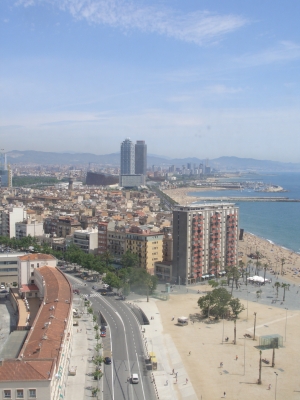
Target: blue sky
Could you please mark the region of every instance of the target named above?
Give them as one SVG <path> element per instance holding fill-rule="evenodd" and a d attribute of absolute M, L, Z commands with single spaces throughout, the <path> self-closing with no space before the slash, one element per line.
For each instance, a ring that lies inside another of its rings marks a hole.
<path fill-rule="evenodd" d="M 134 140 L 146 140 L 149 153 L 174 157 L 215 158 L 221 156 L 249 157 L 282 161 L 300 162 L 300 78 L 300 31 L 299 26 L 300 2 L 296 0 L 285 1 L 271 0 L 245 2 L 240 0 L 201 1 L 188 0 L 1 0 L 0 7 L 1 86 L 0 95 L 0 144 L 6 150 L 72 151 L 104 154 L 119 151 L 120 142 L 127 136 Z"/>

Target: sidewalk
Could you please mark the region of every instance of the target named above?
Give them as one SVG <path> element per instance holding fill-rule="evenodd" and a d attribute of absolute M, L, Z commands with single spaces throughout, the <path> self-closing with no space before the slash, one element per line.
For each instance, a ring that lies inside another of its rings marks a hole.
<path fill-rule="evenodd" d="M 70 368 L 75 367 L 76 369 L 76 376 L 68 376 L 66 387 L 65 398 L 67 400 L 80 400 L 89 399 L 92 397 L 91 388 L 97 386 L 97 383 L 90 374 L 96 369 L 92 361 L 92 357 L 94 354 L 94 349 L 96 344 L 95 333 L 92 321 L 91 316 L 87 314 L 83 314 L 79 320 L 79 326 L 74 326 L 73 328 L 74 332 L 73 337 L 72 350 L 70 362 Z M 74 297 L 73 304 L 79 311 L 84 311 L 84 308 L 79 297 Z M 102 399 L 102 390 L 100 386 L 100 391 L 98 394 L 98 399 Z M 100 379 L 100 385 L 102 384 Z"/>
<path fill-rule="evenodd" d="M 161 318 L 156 303 L 158 300 L 150 298 L 148 303 L 145 298 L 137 301 L 130 301 L 142 309 L 148 317 L 150 324 L 145 326 L 145 331 L 143 334 L 146 348 L 149 353 L 153 351 L 156 355 L 158 365 L 157 370 L 152 372 L 155 382 L 156 391 L 157 391 L 159 399 L 168 400 L 199 400 L 196 394 L 182 362 L 181 358 L 173 341 L 170 335 L 163 333 L 163 328 Z M 171 374 L 173 369 L 174 369 L 175 374 Z M 176 381 L 176 372 L 177 374 L 177 384 Z M 150 320 L 152 316 L 154 319 Z"/>

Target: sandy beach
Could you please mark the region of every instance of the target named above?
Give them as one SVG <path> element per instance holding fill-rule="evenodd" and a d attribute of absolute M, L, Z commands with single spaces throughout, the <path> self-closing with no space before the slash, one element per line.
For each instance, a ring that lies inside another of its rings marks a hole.
<path fill-rule="evenodd" d="M 300 349 L 299 334 L 300 312 L 281 309 L 248 301 L 249 319 L 245 310 L 237 321 L 237 345 L 232 344 L 234 325 L 233 321 L 225 320 L 210 323 L 200 317 L 200 310 L 197 304 L 199 293 L 175 294 L 170 296 L 170 300 L 165 302 L 157 301 L 156 305 L 163 323 L 163 333 L 166 341 L 171 336 L 178 351 L 199 400 L 207 400 L 224 398 L 224 391 L 227 399 L 245 400 L 262 399 L 274 399 L 274 394 L 276 379 L 274 372 L 278 373 L 277 399 L 298 399 L 300 390 L 299 374 L 300 360 L 298 356 Z M 261 357 L 269 360 L 270 364 L 262 363 L 262 384 L 258 386 L 259 366 L 259 335 L 279 334 L 283 336 L 284 347 L 276 350 L 275 367 L 271 368 L 272 350 L 264 350 Z M 176 322 L 176 317 L 184 315 L 190 318 L 189 325 L 181 327 L 172 321 L 173 314 Z M 245 332 L 253 336 L 254 312 L 257 312 L 256 329 L 256 340 L 244 339 Z M 198 286 L 202 290 L 212 290 L 207 286 Z M 226 336 L 230 337 L 228 342 L 221 341 Z M 286 325 L 287 320 L 286 341 L 284 341 Z M 223 367 L 219 366 L 222 361 Z"/>
<path fill-rule="evenodd" d="M 242 258 L 245 263 L 250 261 L 254 265 L 256 264 L 256 260 L 252 260 L 245 256 L 258 251 L 262 257 L 259 260 L 262 269 L 266 265 L 268 270 L 272 269 L 276 272 L 280 274 L 282 267 L 284 275 L 284 278 L 294 283 L 298 281 L 300 285 L 300 256 L 299 254 L 277 245 L 267 240 L 258 237 L 249 233 L 245 233 L 242 241 L 239 241 L 238 246 L 240 255 L 243 254 Z M 281 260 L 284 260 L 283 269 Z"/>
<path fill-rule="evenodd" d="M 191 187 L 187 187 L 183 188 L 179 188 L 169 189 L 163 190 L 164 193 L 170 197 L 175 201 L 180 204 L 185 205 L 187 205 L 194 202 L 199 201 L 199 198 L 195 196 L 190 196 L 189 193 L 194 192 L 206 192 L 208 189 L 207 187 L 203 188 Z M 211 191 L 221 191 L 225 189 L 212 187 L 210 188 L 209 189 Z"/>

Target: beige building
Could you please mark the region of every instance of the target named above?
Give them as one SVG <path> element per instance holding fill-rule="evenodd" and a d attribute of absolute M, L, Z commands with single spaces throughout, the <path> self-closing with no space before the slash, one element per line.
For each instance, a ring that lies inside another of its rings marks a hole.
<path fill-rule="evenodd" d="M 140 267 L 146 269 L 150 274 L 154 275 L 155 269 L 155 262 L 163 260 L 163 234 L 159 233 L 153 233 L 150 231 L 141 227 L 136 226 L 132 226 L 126 234 L 126 243 L 125 248 L 131 252 L 138 255 L 140 263 Z"/>

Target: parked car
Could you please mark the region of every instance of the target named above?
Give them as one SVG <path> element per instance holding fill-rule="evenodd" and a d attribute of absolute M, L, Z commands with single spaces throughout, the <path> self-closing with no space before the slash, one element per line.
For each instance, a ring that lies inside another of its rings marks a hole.
<path fill-rule="evenodd" d="M 106 331 L 101 331 L 100 336 L 102 337 L 106 337 Z"/>
<path fill-rule="evenodd" d="M 104 359 L 104 363 L 108 365 L 112 363 L 111 358 L 109 357 L 105 357 Z"/>

